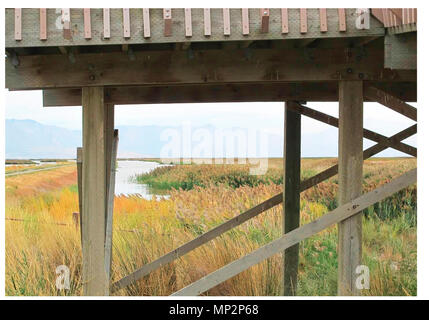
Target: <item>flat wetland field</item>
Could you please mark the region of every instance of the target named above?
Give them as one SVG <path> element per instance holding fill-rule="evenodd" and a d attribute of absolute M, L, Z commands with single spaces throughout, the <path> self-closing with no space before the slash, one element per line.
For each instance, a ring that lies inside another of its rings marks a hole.
<path fill-rule="evenodd" d="M 246 162 L 241 159 L 216 161 L 228 164 L 206 164 L 212 159 L 168 159 L 138 159 L 174 165 L 159 167 L 148 173 L 134 176 L 134 181 L 168 193 L 169 197 L 146 199 L 138 195 L 116 195 L 114 205 L 112 281 L 116 281 L 138 268 L 282 191 L 283 178 L 282 173 L 283 159 L 272 158 L 255 165 L 257 158 Z M 73 212 L 78 212 L 78 203 L 76 166 L 72 164 L 20 175 L 6 176 L 6 262 L 5 285 L 6 295 L 82 295 L 81 269 L 82 265 L 80 234 L 73 221 Z M 362 290 L 362 295 L 379 296 L 389 295 L 412 296 L 417 294 L 417 211 L 416 184 L 365 210 L 363 221 L 363 264 L 368 266 L 370 271 L 370 289 Z M 282 206 L 279 205 L 263 213 L 229 232 L 148 275 L 130 287 L 113 293 L 117 295 L 169 295 L 187 285 L 281 236 Z M 337 295 L 337 227 L 333 226 L 300 243 L 298 295 L 311 296 Z M 282 255 L 277 254 L 208 291 L 204 295 L 247 296 L 274 296 L 282 294 Z M 308 223 L 337 207 L 338 180 L 335 176 L 301 193 L 301 225 Z M 363 192 L 368 192 L 417 166 L 415 158 L 372 158 L 364 162 Z M 337 163 L 337 158 L 302 159 L 301 176 L 303 180 Z M 56 290 L 56 267 L 65 264 L 70 270 L 70 289 Z M 6 173 L 29 169 L 18 162 L 13 168 L 7 167 Z M 261 166 L 268 169 L 257 175 L 250 174 L 254 168 Z"/>

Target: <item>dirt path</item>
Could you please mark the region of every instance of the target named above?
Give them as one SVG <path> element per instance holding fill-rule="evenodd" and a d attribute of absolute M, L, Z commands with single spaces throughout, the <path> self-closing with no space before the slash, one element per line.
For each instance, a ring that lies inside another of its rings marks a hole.
<path fill-rule="evenodd" d="M 53 166 L 51 167 L 38 169 L 24 170 L 16 172 L 8 173 L 5 174 L 6 177 L 14 176 L 19 175 L 30 173 L 33 173 L 41 171 L 51 170 L 56 169 L 62 167 L 69 166 L 72 164 L 66 164 L 64 165 Z"/>

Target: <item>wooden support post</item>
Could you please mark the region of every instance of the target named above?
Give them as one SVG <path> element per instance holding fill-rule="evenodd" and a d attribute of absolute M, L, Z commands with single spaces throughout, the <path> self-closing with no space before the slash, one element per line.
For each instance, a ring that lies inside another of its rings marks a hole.
<path fill-rule="evenodd" d="M 83 244 L 82 239 L 82 214 L 83 210 L 82 201 L 82 169 L 83 157 L 82 148 L 78 146 L 77 151 L 77 156 L 76 160 L 77 164 L 77 178 L 78 192 L 79 212 L 79 223 L 81 235 L 81 245 Z"/>
<path fill-rule="evenodd" d="M 105 266 L 108 279 L 110 279 L 111 253 L 111 247 L 112 249 L 111 240 L 112 242 L 111 234 L 113 206 L 113 202 L 114 192 L 112 196 L 111 191 L 114 191 L 114 185 L 115 179 L 111 177 L 112 173 L 112 169 L 115 170 L 116 160 L 116 153 L 114 143 L 114 105 L 112 104 L 104 103 L 105 111 L 105 154 L 106 172 L 105 176 L 106 180 L 106 200 L 105 209 L 106 207 L 105 218 Z M 107 235 L 109 232 L 110 238 Z"/>
<path fill-rule="evenodd" d="M 339 81 L 339 158 L 338 162 L 339 180 L 339 206 L 343 205 L 360 196 L 362 191 L 363 159 L 363 85 L 362 81 Z M 362 214 L 361 213 L 343 221 L 338 224 L 339 241 L 338 248 L 338 295 L 358 295 L 359 291 L 356 286 L 356 267 L 361 264 L 362 246 Z"/>
<path fill-rule="evenodd" d="M 107 276 L 110 282 L 111 271 L 112 253 L 113 227 L 113 213 L 115 190 L 115 185 L 116 163 L 117 156 L 118 138 L 118 130 L 114 130 L 114 133 L 110 132 L 112 136 L 111 142 L 110 155 L 110 165 L 109 172 L 107 172 L 108 182 L 108 189 L 106 209 L 106 225 L 105 248 L 105 265 Z"/>
<path fill-rule="evenodd" d="M 283 235 L 299 227 L 300 221 L 300 162 L 301 152 L 300 148 L 301 142 L 301 115 L 294 111 L 288 109 L 289 102 L 285 102 L 284 129 L 284 157 L 283 208 Z M 284 251 L 284 270 L 283 279 L 285 296 L 296 295 L 297 289 L 298 259 L 299 261 L 299 243 Z"/>
<path fill-rule="evenodd" d="M 83 87 L 82 92 L 83 118 L 83 168 L 82 185 L 83 193 L 82 197 L 83 211 L 82 219 L 83 259 L 83 294 L 93 296 L 108 295 L 108 280 L 105 268 L 104 261 L 106 198 L 106 128 L 106 109 L 104 103 L 104 87 Z"/>

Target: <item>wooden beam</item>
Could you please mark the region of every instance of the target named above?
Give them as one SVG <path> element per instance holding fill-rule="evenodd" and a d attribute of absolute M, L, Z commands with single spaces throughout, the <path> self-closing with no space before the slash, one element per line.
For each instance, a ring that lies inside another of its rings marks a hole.
<path fill-rule="evenodd" d="M 281 31 L 282 29 L 282 34 L 286 34 L 289 33 L 289 28 L 288 13 L 288 9 L 286 8 L 282 8 L 281 11 L 281 18 L 282 24 Z"/>
<path fill-rule="evenodd" d="M 372 86 L 365 86 L 364 90 L 364 94 L 367 98 L 379 103 L 405 116 L 417 122 L 417 110 L 416 108 L 397 98 L 392 95 L 385 92 Z"/>
<path fill-rule="evenodd" d="M 234 276 L 256 264 L 320 232 L 329 227 L 346 219 L 350 219 L 364 209 L 388 197 L 412 184 L 416 183 L 417 179 L 417 170 L 413 169 L 392 181 L 341 206 L 313 221 L 290 232 L 245 256 L 215 271 L 171 295 L 174 296 L 193 296 L 198 295 L 229 279 Z"/>
<path fill-rule="evenodd" d="M 229 36 L 231 34 L 230 17 L 230 12 L 228 8 L 223 8 L 223 18 L 224 34 L 225 36 Z"/>
<path fill-rule="evenodd" d="M 345 9 L 341 8 L 339 10 L 338 8 L 338 13 L 339 31 L 341 32 L 345 32 L 346 30 L 346 24 L 347 26 L 346 20 Z"/>
<path fill-rule="evenodd" d="M 14 23 L 15 29 L 15 34 L 14 39 L 17 41 L 21 41 L 22 39 L 22 9 L 20 8 L 15 8 L 15 25 Z"/>
<path fill-rule="evenodd" d="M 378 143 L 384 144 L 386 147 L 390 147 L 405 153 L 414 157 L 418 156 L 417 155 L 417 150 L 416 148 L 400 142 L 394 142 L 390 141 L 388 137 L 385 136 L 364 128 L 363 131 L 363 137 Z M 291 102 L 289 105 L 289 109 L 297 112 L 301 114 L 335 127 L 339 128 L 339 122 L 338 118 L 331 116 L 310 108 L 301 105 L 295 102 Z"/>
<path fill-rule="evenodd" d="M 363 139 L 363 83 L 360 81 L 339 81 L 339 154 L 338 158 L 339 166 L 338 170 L 339 178 L 339 206 L 343 205 L 360 196 L 362 191 L 363 167 L 363 155 L 362 151 Z M 338 295 L 342 296 L 347 295 L 357 295 L 361 293 L 356 286 L 356 279 L 357 275 L 355 271 L 357 266 L 361 265 L 362 251 L 362 215 L 358 214 L 350 218 L 340 222 L 338 226 Z"/>
<path fill-rule="evenodd" d="M 184 9 L 185 13 L 185 37 L 192 37 L 192 13 L 191 8 L 186 8 Z"/>
<path fill-rule="evenodd" d="M 92 9 L 83 9 L 84 11 L 84 38 L 87 39 L 91 39 L 92 35 L 91 34 L 91 15 L 90 10 Z"/>
<path fill-rule="evenodd" d="M 130 38 L 131 34 L 130 29 L 130 17 L 129 8 L 123 8 L 123 37 L 126 38 Z"/>
<path fill-rule="evenodd" d="M 103 60 L 98 53 L 80 54 L 73 67 L 59 55 L 21 56 L 20 65 L 17 69 L 6 62 L 6 87 L 13 90 L 60 88 L 88 86 L 112 86 L 194 84 L 250 82 L 287 82 L 355 80 L 399 82 L 416 82 L 416 70 L 395 71 L 394 73 L 384 72 L 382 60 L 384 55 L 383 50 L 367 48 L 366 53 L 359 62 L 350 58 L 344 51 L 333 48 L 312 48 L 312 59 L 307 61 L 308 53 L 306 48 L 253 50 L 251 57 L 243 59 L 243 49 L 229 50 L 194 50 L 193 64 L 189 64 L 188 57 L 177 51 L 139 51 L 134 53 L 136 59 L 131 63 L 126 55 L 119 52 L 103 53 Z M 352 55 L 356 54 L 357 48 L 347 51 Z"/>
<path fill-rule="evenodd" d="M 284 167 L 283 192 L 283 235 L 299 227 L 300 221 L 300 187 L 301 179 L 300 175 L 301 171 L 300 167 L 301 157 L 301 114 L 289 109 L 288 107 L 291 102 L 285 102 L 284 135 Z M 283 256 L 283 294 L 286 296 L 292 296 L 297 294 L 298 267 L 299 263 L 299 243 L 285 250 Z"/>
<path fill-rule="evenodd" d="M 106 8 L 104 9 L 103 10 L 103 38 L 105 39 L 109 39 L 110 37 L 110 9 Z"/>
<path fill-rule="evenodd" d="M 242 34 L 245 36 L 249 35 L 250 30 L 249 25 L 249 15 L 248 8 L 242 8 L 242 13 L 241 11 L 242 17 Z"/>
<path fill-rule="evenodd" d="M 211 34 L 211 17 L 210 10 L 209 8 L 205 8 L 204 11 L 204 35 L 206 36 L 210 36 Z"/>
<path fill-rule="evenodd" d="M 111 141 L 112 142 L 110 158 L 109 165 L 110 166 L 108 174 L 108 186 L 106 218 L 106 224 L 105 247 L 105 261 L 104 261 L 107 277 L 110 283 L 111 273 L 112 251 L 113 227 L 113 212 L 115 192 L 115 183 L 116 165 L 118 142 L 118 130 L 114 130 Z"/>
<path fill-rule="evenodd" d="M 268 33 L 269 31 L 269 22 L 270 10 L 267 8 L 262 8 L 264 9 L 260 9 L 261 21 L 261 32 L 264 33 Z"/>
<path fill-rule="evenodd" d="M 61 18 L 63 25 L 63 38 L 67 40 L 68 41 L 72 39 L 71 26 L 71 19 L 70 8 L 62 8 L 62 14 Z"/>
<path fill-rule="evenodd" d="M 283 83 L 264 83 L 216 84 L 177 86 L 141 86 L 105 88 L 105 102 L 117 105 L 136 104 L 181 103 L 226 102 L 272 102 L 276 101 L 283 102 L 287 100 L 308 101 L 338 101 L 338 85 L 334 82 Z M 51 89 L 43 90 L 43 107 L 60 106 L 81 106 L 81 89 L 76 87 L 71 89 Z M 402 100 L 411 101 L 416 101 L 416 83 L 393 83 L 383 87 L 383 90 L 400 94 Z"/>
<path fill-rule="evenodd" d="M 319 9 L 320 27 L 320 31 L 322 32 L 326 32 L 328 31 L 327 18 L 327 13 L 326 8 L 322 9 Z"/>
<path fill-rule="evenodd" d="M 83 245 L 82 232 L 82 218 L 83 214 L 82 195 L 82 172 L 83 156 L 83 152 L 82 147 L 78 147 L 77 150 L 76 162 L 77 166 L 77 179 L 78 193 L 79 213 L 80 234 L 81 238 L 81 245 Z"/>
<path fill-rule="evenodd" d="M 143 10 L 142 8 L 143 18 L 143 37 L 145 38 L 149 38 L 151 37 L 150 20 L 150 9 L 148 8 L 144 8 Z"/>
<path fill-rule="evenodd" d="M 183 245 L 135 271 L 129 275 L 114 283 L 111 288 L 112 292 L 116 291 L 125 287 L 140 279 L 154 270 L 172 261 L 201 246 L 222 234 L 279 204 L 283 202 L 283 193 L 279 193 L 265 201 L 229 220 L 200 236 Z M 323 181 L 332 177 L 338 173 L 338 164 L 331 167 L 308 179 L 301 182 L 300 193 L 314 186 Z M 413 125 L 389 138 L 393 141 L 400 141 L 409 137 L 417 132 L 417 125 Z M 366 159 L 386 149 L 387 148 L 379 143 L 370 148 L 365 150 L 363 154 Z"/>
<path fill-rule="evenodd" d="M 40 40 L 47 40 L 47 21 L 46 12 L 46 8 L 42 8 L 40 9 L 39 26 L 39 36 Z"/>
<path fill-rule="evenodd" d="M 303 34 L 307 33 L 307 9 L 303 8 L 301 8 L 300 11 L 300 33 Z"/>
<path fill-rule="evenodd" d="M 166 37 L 170 37 L 172 34 L 172 13 L 171 8 L 166 8 L 164 9 L 163 10 L 164 28 L 164 36 Z"/>
<path fill-rule="evenodd" d="M 106 180 L 105 141 L 106 137 L 105 132 L 105 116 L 104 95 L 102 87 L 84 87 L 82 90 L 83 118 L 83 175 L 82 179 L 83 193 L 82 236 L 83 242 L 83 262 L 82 273 L 83 295 L 95 296 L 108 295 L 108 280 L 105 268 L 104 261 L 106 198 Z"/>

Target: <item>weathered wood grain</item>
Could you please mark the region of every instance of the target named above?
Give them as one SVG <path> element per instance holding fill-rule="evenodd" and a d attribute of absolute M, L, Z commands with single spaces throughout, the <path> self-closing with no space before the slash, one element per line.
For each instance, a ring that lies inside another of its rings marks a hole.
<path fill-rule="evenodd" d="M 82 199 L 83 209 L 82 221 L 83 257 L 82 276 L 83 290 L 83 294 L 90 296 L 108 295 L 108 280 L 104 263 L 106 192 L 105 129 L 105 118 L 104 95 L 102 87 L 86 87 L 82 89 L 83 117 L 83 164 L 82 187 L 83 195 Z"/>
<path fill-rule="evenodd" d="M 338 158 L 339 194 L 338 201 L 340 206 L 348 203 L 361 195 L 362 190 L 363 172 L 363 154 L 362 150 L 363 142 L 363 83 L 360 81 L 339 82 L 339 145 Z M 359 295 L 360 291 L 356 286 L 356 267 L 361 265 L 362 253 L 362 214 L 360 213 L 338 223 L 338 295 L 342 296 L 347 295 Z"/>

